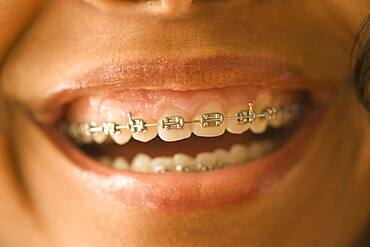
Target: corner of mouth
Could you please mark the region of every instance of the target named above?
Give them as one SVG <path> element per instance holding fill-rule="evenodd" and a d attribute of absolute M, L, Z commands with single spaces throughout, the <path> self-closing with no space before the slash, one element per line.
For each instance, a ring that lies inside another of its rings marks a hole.
<path fill-rule="evenodd" d="M 121 64 L 109 65 L 91 69 L 88 73 L 78 77 L 62 91 L 49 90 L 56 93 L 48 100 L 54 100 L 53 107 L 63 108 L 64 113 L 53 116 L 53 124 L 46 124 L 47 133 L 74 167 L 78 168 L 85 175 L 81 177 L 86 185 L 113 199 L 130 207 L 177 211 L 183 211 L 218 207 L 250 200 L 270 191 L 297 163 L 297 157 L 302 155 L 303 141 L 312 134 L 325 107 L 320 98 L 320 89 L 315 90 L 291 69 L 287 69 L 279 63 L 248 58 L 216 56 L 211 58 L 179 61 L 166 59 L 127 61 Z M 305 97 L 304 112 L 294 124 L 285 128 L 266 128 L 267 124 L 263 124 L 263 130 L 259 127 L 230 125 L 228 121 L 236 121 L 238 114 L 244 113 L 248 115 L 248 102 L 258 102 L 253 113 L 267 119 L 266 110 L 278 109 L 281 103 L 288 105 Z M 112 137 L 112 133 L 98 125 L 108 123 L 125 131 L 130 136 L 105 143 L 104 139 L 89 139 L 88 145 L 81 145 L 72 138 L 58 129 L 60 120 L 72 123 L 87 125 L 95 122 L 105 136 Z M 255 151 L 249 153 L 256 157 L 232 162 L 232 166 L 199 166 L 200 155 L 208 162 L 218 155 L 233 156 L 233 152 L 246 156 L 244 138 L 261 149 L 261 143 L 274 141 L 273 148 L 266 148 L 257 155 Z M 168 169 L 160 164 L 156 174 L 147 169 L 141 170 L 140 165 L 131 171 L 125 169 L 135 163 L 136 156 L 141 155 L 139 161 L 173 164 L 174 153 L 183 162 L 198 162 L 192 170 L 197 172 L 186 173 L 183 169 L 172 168 Z M 168 133 L 162 120 L 174 121 L 175 117 L 186 123 L 175 136 Z M 221 125 L 223 129 L 199 127 L 200 118 L 217 117 L 222 117 Z M 107 149 L 110 156 L 115 155 L 120 168 L 115 169 L 92 156 L 106 157 Z M 136 127 L 131 129 L 130 121 L 136 123 L 142 122 L 146 134 L 134 133 Z M 258 98 L 266 91 L 272 100 L 270 105 Z M 286 100 L 281 102 L 276 101 L 279 97 Z M 91 140 L 98 143 L 90 145 Z"/>

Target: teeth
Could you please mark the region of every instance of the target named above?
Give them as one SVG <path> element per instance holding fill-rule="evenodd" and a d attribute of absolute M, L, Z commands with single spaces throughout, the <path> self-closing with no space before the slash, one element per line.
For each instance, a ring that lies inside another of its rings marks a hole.
<path fill-rule="evenodd" d="M 129 170 L 137 172 L 148 173 L 180 172 L 204 172 L 245 163 L 259 158 L 267 153 L 272 151 L 276 145 L 274 142 L 266 141 L 259 141 L 251 144 L 247 146 L 242 144 L 234 144 L 229 151 L 222 149 L 217 149 L 212 152 L 203 152 L 196 155 L 196 159 L 185 154 L 179 153 L 172 156 L 162 156 L 154 158 L 142 153 L 137 154 L 132 161 L 130 166 L 128 161 L 123 157 L 119 156 L 113 159 L 111 156 L 102 156 L 97 159 L 104 165 L 109 166 L 119 170 Z"/>
<path fill-rule="evenodd" d="M 213 153 L 203 152 L 204 153 L 200 153 L 196 156 L 197 166 L 197 170 L 200 171 L 205 171 L 212 170 L 217 163 L 217 161 L 216 157 Z"/>
<path fill-rule="evenodd" d="M 117 109 L 113 108 L 107 108 L 102 113 L 104 118 L 108 121 L 115 122 L 121 124 L 125 124 L 127 123 L 127 119 L 125 118 L 125 114 Z M 123 145 L 127 143 L 131 138 L 131 132 L 126 129 L 122 129 L 120 130 L 114 134 L 110 134 L 111 139 L 117 144 L 119 145 Z"/>
<path fill-rule="evenodd" d="M 283 120 L 282 115 L 278 115 L 270 120 L 269 125 L 274 128 L 280 128 L 283 124 Z M 283 102 L 282 103 L 282 99 L 280 95 L 273 95 L 274 103 L 275 106 L 281 106 Z"/>
<path fill-rule="evenodd" d="M 146 131 L 137 133 L 133 133 L 132 136 L 134 139 L 143 142 L 147 142 L 153 139 L 157 136 L 157 129 L 152 127 L 148 127 Z M 152 123 L 156 121 L 157 120 L 149 119 L 144 121 L 147 121 L 148 123 Z"/>
<path fill-rule="evenodd" d="M 240 134 L 248 130 L 250 126 L 249 124 L 238 124 L 237 121 L 227 121 L 225 124 L 226 128 L 229 133 L 238 134 Z M 227 115 L 228 116 L 234 116 L 239 113 L 242 109 L 247 109 L 247 104 L 238 104 L 231 107 Z"/>
<path fill-rule="evenodd" d="M 188 138 L 190 137 L 192 132 L 191 127 L 189 124 L 184 124 L 183 128 L 181 129 L 172 129 L 166 130 L 164 129 L 160 126 L 158 126 L 158 134 L 161 139 L 165 141 L 170 142 L 176 141 Z M 185 119 L 189 119 L 188 117 L 182 110 L 178 109 L 171 109 L 173 110 L 166 111 L 163 115 L 163 117 L 180 116 L 184 118 Z"/>
<path fill-rule="evenodd" d="M 256 134 L 260 134 L 264 132 L 266 129 L 268 125 L 268 122 L 266 120 L 262 119 L 256 119 L 251 125 L 251 131 Z"/>
<path fill-rule="evenodd" d="M 235 164 L 239 164 L 248 161 L 249 157 L 249 153 L 248 148 L 244 145 L 239 144 L 235 144 L 231 147 L 230 151 L 231 155 L 233 158 L 233 163 Z"/>
<path fill-rule="evenodd" d="M 263 110 L 271 104 L 271 94 L 268 92 L 261 92 L 263 93 L 259 94 L 256 100 L 256 102 L 254 106 L 254 110 L 258 113 L 262 112 Z M 264 119 L 258 118 L 251 124 L 251 127 L 250 127 L 253 133 L 259 134 L 264 132 L 266 129 L 268 125 L 268 121 Z"/>
<path fill-rule="evenodd" d="M 177 106 L 165 111 L 159 120 L 149 119 L 139 116 L 135 116 L 131 117 L 131 113 L 124 113 L 112 110 L 111 108 L 106 109 L 104 118 L 109 120 L 99 125 L 93 123 L 72 123 L 63 129 L 72 138 L 78 143 L 87 144 L 93 142 L 100 144 L 113 140 L 116 144 L 123 145 L 127 143 L 132 138 L 142 142 L 147 142 L 153 139 L 158 135 L 163 141 L 172 142 L 188 138 L 191 136 L 192 132 L 197 136 L 206 137 L 213 137 L 223 135 L 226 129 L 229 133 L 237 134 L 241 134 L 249 129 L 256 134 L 264 133 L 269 125 L 275 128 L 288 124 L 293 118 L 294 109 L 291 102 L 297 101 L 297 98 L 282 98 L 278 95 L 274 95 L 270 92 L 264 91 L 257 96 L 254 106 L 252 103 L 247 104 L 241 103 L 236 104 L 229 107 L 226 113 L 222 107 L 220 101 L 214 99 L 201 106 L 193 118 L 187 116 L 186 112 Z M 270 104 L 274 98 L 274 105 Z"/>
<path fill-rule="evenodd" d="M 273 143 L 266 141 L 264 142 L 260 142 L 252 143 L 252 144 L 248 146 L 249 160 L 254 160 L 263 156 L 266 151 L 267 150 L 271 151 L 273 149 L 274 145 Z"/>
<path fill-rule="evenodd" d="M 121 129 L 118 133 L 110 136 L 115 143 L 121 145 L 126 144 L 131 138 L 131 133 L 126 129 Z"/>
<path fill-rule="evenodd" d="M 277 117 L 272 119 L 271 120 L 269 124 L 271 126 L 274 128 L 280 128 L 284 123 L 284 119 L 280 116 Z"/>
<path fill-rule="evenodd" d="M 289 124 L 290 121 L 294 120 L 294 118 L 296 118 L 299 111 L 299 106 L 297 105 L 289 105 L 291 106 L 285 109 L 286 111 L 281 114 L 278 118 L 278 123 L 281 125 L 277 127 L 282 127 L 280 126 Z"/>
<path fill-rule="evenodd" d="M 215 126 L 206 127 L 202 127 L 201 124 L 197 124 L 193 125 L 193 129 L 192 130 L 194 134 L 198 136 L 209 137 L 219 136 L 223 134 L 225 131 L 225 124 L 222 122 L 219 126 L 215 127 Z M 221 106 L 216 102 L 218 101 L 211 101 L 213 102 L 209 102 L 198 109 L 197 113 L 194 118 L 195 119 L 201 119 L 203 114 L 206 113 L 211 113 L 216 112 L 221 113 L 223 112 Z"/>
<path fill-rule="evenodd" d="M 213 153 L 216 157 L 217 161 L 217 166 L 221 168 L 221 167 L 225 167 L 233 164 L 233 158 L 231 154 L 225 150 L 223 149 L 218 149 L 213 152 Z"/>
<path fill-rule="evenodd" d="M 138 153 L 133 159 L 131 163 L 131 168 L 133 171 L 140 172 L 150 172 L 151 170 L 151 160 L 150 156 L 147 155 L 142 153 Z"/>
<path fill-rule="evenodd" d="M 114 159 L 112 164 L 113 168 L 121 170 L 125 170 L 129 169 L 129 164 L 125 158 L 121 157 L 118 157 Z"/>
<path fill-rule="evenodd" d="M 196 168 L 196 160 L 193 158 L 187 155 L 183 154 L 175 154 L 173 158 L 175 163 L 176 171 L 180 172 L 187 171 L 194 171 Z"/>
<path fill-rule="evenodd" d="M 61 127 L 64 128 L 65 131 L 73 136 L 77 136 L 81 137 L 77 141 L 82 144 L 90 144 L 94 142 L 92 134 L 91 136 L 88 131 L 86 131 L 90 126 L 91 125 L 87 123 L 83 124 L 79 124 L 73 123 L 71 124 L 72 128 L 68 129 L 69 128 L 65 129 L 66 126 Z"/>
<path fill-rule="evenodd" d="M 93 133 L 91 134 L 92 138 L 93 139 L 95 143 L 100 144 L 104 143 L 106 141 L 107 137 L 103 132 L 96 132 L 98 133 Z"/>
<path fill-rule="evenodd" d="M 151 163 L 153 172 L 158 173 L 173 171 L 175 170 L 175 166 L 174 159 L 171 157 L 156 157 L 158 158 L 154 158 Z"/>

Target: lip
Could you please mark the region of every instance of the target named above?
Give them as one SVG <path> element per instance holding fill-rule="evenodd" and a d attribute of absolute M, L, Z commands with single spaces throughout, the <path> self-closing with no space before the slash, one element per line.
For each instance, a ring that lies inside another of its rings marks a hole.
<path fill-rule="evenodd" d="M 302 150 L 304 141 L 312 135 L 323 107 L 311 105 L 311 111 L 306 114 L 308 118 L 298 128 L 291 139 L 282 147 L 265 157 L 249 163 L 225 169 L 212 171 L 202 174 L 145 174 L 117 171 L 104 167 L 81 152 L 52 127 L 48 131 L 51 138 L 74 164 L 73 168 L 78 169 L 82 183 L 98 193 L 129 207 L 178 212 L 216 208 L 254 199 L 271 191 L 280 180 L 294 167 L 299 156 L 303 154 Z M 137 59 L 90 69 L 87 73 L 75 75 L 49 89 L 46 93 L 47 97 L 42 102 L 44 107 L 42 112 L 51 112 L 55 119 L 56 106 L 60 108 L 76 98 L 104 91 L 111 92 L 116 90 L 133 89 L 162 90 L 166 89 L 179 91 L 196 90 L 237 86 L 251 86 L 265 89 L 310 90 L 314 98 L 316 93 L 322 92 L 323 85 L 319 86 L 317 81 L 308 82 L 300 73 L 298 69 L 270 60 L 250 57 L 230 56 L 213 56 L 202 58 L 181 60 L 175 59 Z M 36 121 L 47 125 L 45 121 Z"/>
<path fill-rule="evenodd" d="M 220 88 L 232 86 L 249 85 L 259 86 L 263 85 L 282 82 L 286 83 L 292 79 L 297 79 L 299 73 L 297 69 L 282 63 L 265 58 L 249 56 L 250 57 L 237 56 L 216 55 L 211 56 L 181 59 L 161 57 L 148 59 L 129 59 L 117 64 L 109 64 L 96 68 L 81 76 L 76 76 L 76 81 L 80 86 L 93 87 L 102 85 L 106 87 L 133 88 L 137 87 L 141 89 L 156 90 L 161 90 L 165 89 L 182 91 L 199 90 L 214 88 Z M 296 86 L 300 85 L 300 81 L 296 80 Z"/>
<path fill-rule="evenodd" d="M 110 199 L 123 204 L 128 207 L 156 210 L 168 212 L 187 212 L 195 210 L 206 210 L 214 208 L 220 208 L 227 205 L 240 203 L 252 200 L 271 192 L 276 185 L 291 171 L 299 157 L 304 153 L 302 143 L 312 135 L 322 114 L 322 107 L 313 107 L 308 116 L 298 128 L 291 139 L 282 147 L 265 157 L 252 162 L 224 169 L 203 173 L 185 173 L 149 174 L 114 170 L 103 166 L 83 153 L 71 144 L 67 139 L 54 129 L 49 129 L 48 133 L 51 138 L 72 161 L 77 167 L 83 184 Z"/>
<path fill-rule="evenodd" d="M 271 59 L 254 56 L 219 55 L 183 59 L 161 57 L 146 59 L 127 59 L 118 63 L 89 67 L 83 69 L 84 73 L 70 75 L 70 72 L 66 71 L 62 81 L 56 81 L 47 88 L 35 93 L 32 102 L 26 102 L 37 114 L 37 118 L 43 122 L 50 122 L 55 121 L 63 106 L 77 98 L 105 91 L 109 92 L 130 89 L 161 90 L 187 91 L 238 86 L 249 86 L 258 88 L 320 91 L 327 90 L 327 83 L 303 77 L 298 67 Z"/>

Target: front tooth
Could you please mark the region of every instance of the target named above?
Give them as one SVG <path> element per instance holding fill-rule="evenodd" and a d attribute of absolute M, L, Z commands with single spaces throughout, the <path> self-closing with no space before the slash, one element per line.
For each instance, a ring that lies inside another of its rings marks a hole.
<path fill-rule="evenodd" d="M 131 170 L 139 172 L 150 172 L 151 170 L 151 160 L 150 156 L 147 155 L 142 153 L 138 153 L 133 159 L 131 163 Z"/>
<path fill-rule="evenodd" d="M 183 154 L 175 154 L 173 157 L 176 169 L 176 171 L 182 172 L 185 171 L 194 171 L 196 168 L 196 160 L 193 158 L 187 155 Z"/>
<path fill-rule="evenodd" d="M 125 170 L 129 169 L 129 164 L 125 158 L 122 157 L 118 157 L 113 160 L 113 168 L 121 170 L 125 169 Z"/>
<path fill-rule="evenodd" d="M 152 126 L 153 127 L 147 127 L 147 130 L 143 132 L 133 133 L 132 132 L 132 137 L 136 140 L 143 142 L 147 142 L 153 139 L 157 136 L 157 128 Z M 149 119 L 145 119 L 145 122 L 148 123 L 155 123 L 156 121 L 157 120 Z"/>
<path fill-rule="evenodd" d="M 232 154 L 227 151 L 223 149 L 217 149 L 212 153 L 216 156 L 217 162 L 218 167 L 223 167 L 227 166 L 232 165 L 234 161 L 233 160 Z"/>
<path fill-rule="evenodd" d="M 216 157 L 213 153 L 203 152 L 204 153 L 200 153 L 196 156 L 197 168 L 198 171 L 207 171 L 213 169 L 217 163 Z"/>
<path fill-rule="evenodd" d="M 249 128 L 249 124 L 239 124 L 238 125 L 237 120 L 228 120 L 225 124 L 226 128 L 229 133 L 238 134 L 240 134 L 248 130 Z M 239 103 L 241 104 L 233 105 L 229 110 L 227 115 L 231 117 L 233 117 L 241 111 L 243 110 L 247 110 L 248 108 L 247 104 L 243 104 Z"/>
<path fill-rule="evenodd" d="M 222 135 L 225 131 L 225 125 L 224 120 L 220 125 L 216 127 L 214 126 L 204 127 L 199 123 L 194 123 L 193 126 L 192 130 L 195 135 L 199 136 L 208 137 L 212 137 Z M 197 114 L 195 115 L 194 119 L 197 120 L 201 119 L 202 115 L 208 113 L 222 113 L 223 111 L 222 106 L 221 108 L 220 104 L 215 101 L 213 101 L 207 103 L 201 107 L 197 110 Z"/>
<path fill-rule="evenodd" d="M 191 127 L 192 126 L 188 124 L 184 124 L 182 129 L 165 129 L 160 126 L 158 126 L 158 134 L 161 139 L 169 142 L 176 141 L 188 138 L 190 137 L 192 132 Z M 187 115 L 180 109 L 170 109 L 172 110 L 167 110 L 162 116 L 163 118 L 167 117 L 170 119 L 175 119 L 175 116 L 182 117 L 185 121 L 189 119 Z"/>
<path fill-rule="evenodd" d="M 255 103 L 253 107 L 254 111 L 258 114 L 262 112 L 265 108 L 270 106 L 271 102 L 271 93 L 267 92 L 262 92 L 258 95 Z M 260 118 L 256 118 L 254 122 L 252 123 L 250 127 L 253 133 L 263 133 L 266 129 L 268 125 L 268 121 L 266 119 Z"/>
<path fill-rule="evenodd" d="M 113 123 L 118 123 L 118 125 L 124 125 L 128 122 L 127 121 L 125 114 L 118 109 L 114 108 L 104 108 L 101 113 L 101 118 Z M 111 138 L 116 144 L 121 145 L 126 144 L 131 138 L 131 134 L 129 130 L 127 129 L 121 129 L 115 133 L 110 135 Z"/>
<path fill-rule="evenodd" d="M 131 138 L 131 134 L 129 130 L 127 129 L 121 129 L 120 131 L 115 134 L 111 135 L 112 140 L 117 144 L 122 145 L 127 143 Z"/>
<path fill-rule="evenodd" d="M 240 164 L 247 161 L 249 158 L 249 153 L 248 148 L 244 145 L 239 144 L 235 144 L 231 147 L 230 151 L 231 155 L 233 158 L 233 164 Z"/>
<path fill-rule="evenodd" d="M 157 157 L 153 159 L 151 163 L 152 169 L 153 172 L 157 173 L 173 171 L 175 170 L 175 165 L 174 161 L 172 157 Z"/>

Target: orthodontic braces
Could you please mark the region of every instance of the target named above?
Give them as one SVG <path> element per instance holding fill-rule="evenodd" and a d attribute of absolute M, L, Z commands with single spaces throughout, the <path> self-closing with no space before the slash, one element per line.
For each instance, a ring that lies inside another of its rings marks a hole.
<path fill-rule="evenodd" d="M 267 107 L 258 114 L 253 108 L 253 102 L 248 102 L 248 109 L 242 110 L 233 116 L 225 116 L 219 112 L 206 113 L 201 115 L 200 119 L 190 120 L 191 121 L 185 120 L 182 116 L 176 115 L 161 118 L 158 123 L 146 123 L 143 119 L 137 118 L 133 118 L 131 113 L 127 113 L 128 120 L 127 124 L 120 125 L 113 122 L 105 122 L 98 126 L 96 122 L 84 123 L 72 123 L 67 126 L 67 132 L 72 138 L 79 139 L 90 136 L 96 133 L 102 133 L 107 136 L 119 135 L 123 129 L 128 129 L 132 134 L 146 132 L 149 127 L 159 127 L 164 130 L 171 131 L 185 128 L 185 124 L 199 124 L 204 128 L 220 126 L 225 121 L 237 121 L 237 124 L 251 124 L 257 119 L 262 119 L 270 121 L 284 114 L 295 117 L 299 111 L 299 105 L 295 104 L 283 107 Z"/>

